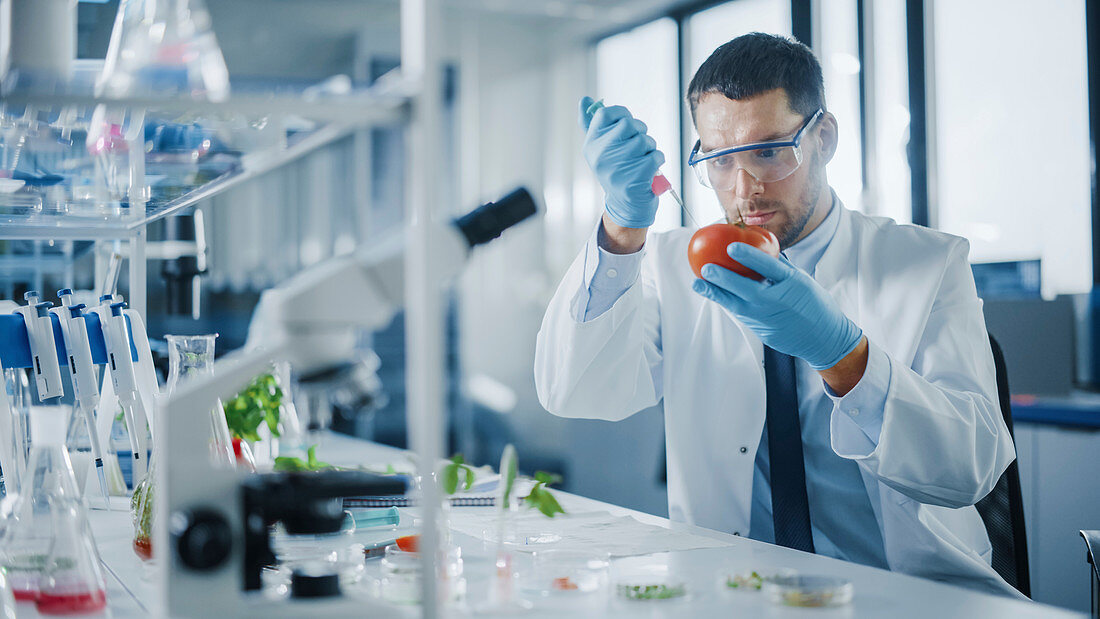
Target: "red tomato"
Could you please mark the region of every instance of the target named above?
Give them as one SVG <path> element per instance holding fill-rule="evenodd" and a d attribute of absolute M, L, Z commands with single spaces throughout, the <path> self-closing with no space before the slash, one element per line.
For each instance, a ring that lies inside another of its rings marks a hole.
<path fill-rule="evenodd" d="M 397 538 L 396 543 L 400 550 L 407 552 L 417 552 L 419 543 L 419 535 L 410 535 Z"/>
<path fill-rule="evenodd" d="M 696 231 L 689 242 L 688 256 L 691 267 L 697 277 L 702 278 L 701 269 L 706 264 L 713 263 L 755 280 L 764 280 L 762 276 L 730 258 L 727 252 L 728 245 L 734 242 L 745 242 L 777 258 L 780 250 L 779 243 L 775 235 L 763 227 L 739 224 L 718 223 L 703 227 Z"/>

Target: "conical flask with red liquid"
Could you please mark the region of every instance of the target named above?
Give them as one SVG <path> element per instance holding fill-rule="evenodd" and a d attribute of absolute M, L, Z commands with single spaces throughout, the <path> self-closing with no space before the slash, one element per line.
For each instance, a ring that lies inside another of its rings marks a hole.
<path fill-rule="evenodd" d="M 39 614 L 66 615 L 98 612 L 106 607 L 106 584 L 103 570 L 83 503 L 69 498 L 58 498 L 53 506 L 52 515 L 54 534 L 49 554 L 40 579 L 38 596 L 35 601 Z"/>
<path fill-rule="evenodd" d="M 20 491 L 14 500 L 0 540 L 0 568 L 5 570 L 14 596 L 17 600 L 30 601 L 38 598 L 40 580 L 48 561 L 55 534 L 53 512 L 59 506 L 73 501 L 83 509 L 76 481 L 65 445 L 67 407 L 58 406 L 37 407 L 30 416 L 32 447 L 20 486 Z"/>

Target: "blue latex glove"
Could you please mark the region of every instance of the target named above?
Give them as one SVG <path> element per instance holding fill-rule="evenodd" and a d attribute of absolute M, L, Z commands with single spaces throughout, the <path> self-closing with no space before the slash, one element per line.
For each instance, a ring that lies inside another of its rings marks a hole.
<path fill-rule="evenodd" d="M 775 258 L 745 243 L 736 242 L 728 245 L 727 252 L 736 261 L 765 277 L 765 281 L 755 281 L 714 264 L 706 264 L 701 271 L 705 279 L 697 279 L 693 284 L 694 291 L 726 308 L 755 333 L 764 343 L 777 351 L 804 359 L 815 371 L 831 368 L 857 347 L 862 337 L 862 330 L 845 316 L 827 292 L 808 275 L 793 266 L 783 257 Z"/>
<path fill-rule="evenodd" d="M 653 178 L 665 160 L 663 155 L 656 147 L 655 140 L 646 134 L 646 124 L 632 117 L 626 107 L 618 106 L 602 107 L 589 117 L 587 111 L 594 101 L 586 96 L 580 100 L 580 123 L 586 134 L 583 151 L 586 160 L 604 189 L 606 210 L 612 221 L 621 226 L 629 228 L 647 228 L 654 222 L 658 199 L 651 189 Z"/>

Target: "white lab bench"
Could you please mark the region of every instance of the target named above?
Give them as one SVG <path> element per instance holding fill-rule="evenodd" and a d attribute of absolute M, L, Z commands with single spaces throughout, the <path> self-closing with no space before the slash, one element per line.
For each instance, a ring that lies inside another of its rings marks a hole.
<path fill-rule="evenodd" d="M 691 594 L 684 599 L 643 602 L 616 600 L 588 608 L 589 614 L 609 617 L 738 616 L 761 617 L 891 617 L 897 619 L 909 617 L 1079 617 L 1084 616 L 1058 608 L 975 592 L 957 587 L 805 553 L 684 524 L 565 493 L 557 493 L 566 511 L 604 510 L 615 515 L 628 515 L 648 524 L 729 542 L 727 547 L 670 552 L 652 556 L 683 577 Z M 132 527 L 125 500 L 119 499 L 114 512 L 92 511 L 90 518 L 103 561 L 107 566 L 109 612 L 102 615 L 119 618 L 151 616 L 155 594 L 151 567 L 143 564 L 131 549 Z M 852 605 L 824 610 L 774 606 L 759 593 L 724 591 L 719 588 L 720 575 L 732 566 L 751 567 L 765 573 L 788 567 L 803 573 L 841 576 L 852 581 L 855 593 Z M 337 464 L 380 464 L 405 461 L 405 451 L 336 434 L 327 435 L 318 452 L 323 459 Z M 455 532 L 453 540 L 462 547 L 469 590 L 468 606 L 485 595 L 492 566 L 492 549 L 481 540 Z M 523 616 L 541 617 L 562 616 L 561 608 L 537 608 Z M 38 617 L 32 604 L 19 603 L 19 617 Z M 454 508 L 486 510 L 488 516 L 493 508 Z M 417 616 L 410 608 L 401 615 Z"/>

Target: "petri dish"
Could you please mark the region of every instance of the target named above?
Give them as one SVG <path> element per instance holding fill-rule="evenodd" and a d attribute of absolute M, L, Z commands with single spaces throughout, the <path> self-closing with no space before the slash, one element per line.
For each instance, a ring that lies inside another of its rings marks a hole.
<path fill-rule="evenodd" d="M 634 566 L 627 569 L 615 570 L 613 592 L 616 599 L 627 601 L 628 603 L 665 602 L 688 597 L 689 591 L 686 582 L 666 565 L 657 564 L 648 566 Z"/>
<path fill-rule="evenodd" d="M 420 603 L 422 565 L 419 553 L 402 551 L 394 544 L 386 547 L 385 555 L 381 561 L 381 578 L 379 584 L 380 594 L 383 600 L 395 605 L 415 605 Z M 439 569 L 439 598 L 446 603 L 459 603 L 465 599 L 466 587 L 461 548 L 451 545 L 440 558 Z"/>
<path fill-rule="evenodd" d="M 757 569 L 753 567 L 739 567 L 735 568 L 727 568 L 719 573 L 718 586 L 720 590 L 737 593 L 744 592 L 760 592 L 764 582 L 778 577 L 790 577 L 798 575 L 796 571 L 788 568 L 772 569 Z"/>
<path fill-rule="evenodd" d="M 261 573 L 263 588 L 269 596 L 284 597 L 290 593 L 291 577 L 294 570 L 304 568 L 315 569 L 322 566 L 326 571 L 337 575 L 342 589 L 347 590 L 363 581 L 367 570 L 363 558 L 363 545 L 352 543 L 340 549 L 301 555 L 297 558 L 280 557 L 278 565 L 266 567 Z"/>
<path fill-rule="evenodd" d="M 565 597 L 606 594 L 609 586 L 610 556 L 605 552 L 591 552 L 560 549 L 546 549 L 533 552 L 533 568 L 528 576 L 524 579 L 524 589 L 544 596 Z"/>
<path fill-rule="evenodd" d="M 509 527 L 500 536 L 500 540 L 505 546 L 516 547 L 542 546 L 558 542 L 562 539 L 560 534 L 552 530 L 541 528 L 513 528 Z M 497 542 L 499 533 L 495 526 L 482 530 L 482 539 L 486 542 Z"/>
<path fill-rule="evenodd" d="M 272 549 L 280 563 L 292 562 L 313 559 L 335 559 L 335 555 L 341 554 L 356 541 L 352 538 L 356 531 L 355 521 L 351 513 L 345 510 L 345 520 L 341 530 L 333 533 L 310 535 L 293 535 L 287 533 L 281 523 L 273 527 L 271 538 Z"/>
<path fill-rule="evenodd" d="M 829 576 L 796 575 L 792 576 L 779 576 L 764 580 L 761 591 L 771 602 L 781 605 L 803 607 L 820 607 L 845 605 L 851 602 L 853 595 L 853 586 L 849 580 Z"/>

